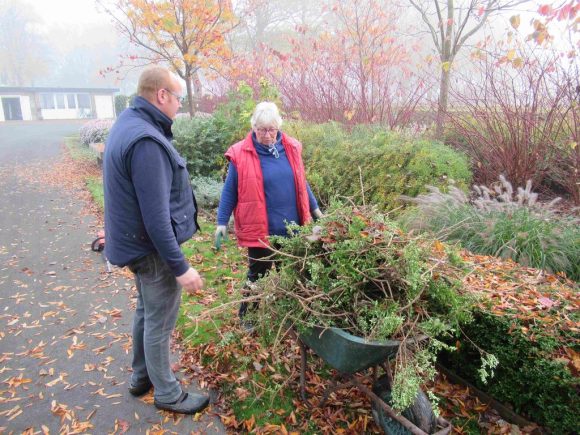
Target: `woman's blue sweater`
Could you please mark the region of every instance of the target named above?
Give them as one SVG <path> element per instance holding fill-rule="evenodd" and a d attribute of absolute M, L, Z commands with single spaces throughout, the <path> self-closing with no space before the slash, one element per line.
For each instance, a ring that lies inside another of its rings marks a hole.
<path fill-rule="evenodd" d="M 294 176 L 281 141 L 281 135 L 279 131 L 277 141 L 272 149 L 258 143 L 254 134 L 252 134 L 253 143 L 259 157 L 263 176 L 269 232 L 270 235 L 287 235 L 286 224 L 292 222 L 299 222 Z M 235 165 L 230 162 L 226 179 L 221 196 L 218 211 L 218 225 L 227 225 L 230 217 L 237 203 L 238 197 L 238 174 Z M 309 204 L 311 212 L 319 207 L 310 187 L 307 182 L 307 189 L 309 200 Z M 275 146 L 277 153 L 273 150 Z"/>

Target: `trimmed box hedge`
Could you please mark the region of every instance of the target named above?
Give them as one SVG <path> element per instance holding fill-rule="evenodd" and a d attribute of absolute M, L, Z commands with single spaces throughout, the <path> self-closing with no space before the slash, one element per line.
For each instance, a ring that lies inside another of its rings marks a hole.
<path fill-rule="evenodd" d="M 474 270 L 465 283 L 477 292 L 483 292 L 486 305 L 479 304 L 474 320 L 462 330 L 468 338 L 451 343 L 456 346 L 457 352 L 444 352 L 439 356 L 442 364 L 497 400 L 512 408 L 517 413 L 547 428 L 556 434 L 577 433 L 579 429 L 580 401 L 579 397 L 580 339 L 578 324 L 580 298 L 576 284 L 562 278 L 491 257 L 474 256 Z M 480 365 L 480 352 L 478 348 L 495 355 L 499 361 L 494 377 L 483 383 L 478 372 Z"/>

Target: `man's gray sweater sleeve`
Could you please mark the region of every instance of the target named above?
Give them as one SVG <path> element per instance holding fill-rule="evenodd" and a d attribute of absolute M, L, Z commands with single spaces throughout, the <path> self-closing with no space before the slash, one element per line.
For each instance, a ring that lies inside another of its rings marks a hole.
<path fill-rule="evenodd" d="M 160 255 L 171 269 L 176 277 L 183 274 L 189 269 L 189 265 L 185 259 L 176 239 L 171 222 L 170 209 L 170 196 L 173 173 L 169 157 L 161 145 L 150 139 L 143 139 L 133 146 L 131 160 L 131 175 L 145 227 L 152 242 Z"/>

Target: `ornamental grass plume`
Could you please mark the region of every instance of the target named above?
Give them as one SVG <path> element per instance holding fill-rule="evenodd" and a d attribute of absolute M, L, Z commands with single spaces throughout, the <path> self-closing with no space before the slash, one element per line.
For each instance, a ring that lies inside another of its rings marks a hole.
<path fill-rule="evenodd" d="M 508 258 L 527 266 L 545 269 L 551 272 L 564 272 L 570 279 L 580 280 L 580 230 L 578 218 L 573 216 L 566 216 L 556 212 L 555 206 L 561 199 L 557 198 L 547 203 L 538 201 L 538 194 L 532 191 L 532 184 L 529 180 L 524 187 L 515 188 L 502 176 L 491 188 L 483 185 L 474 186 L 471 197 L 451 185 L 447 194 L 434 187 L 428 187 L 429 193 L 420 195 L 415 198 L 401 197 L 402 200 L 418 205 L 407 212 L 400 220 L 406 228 L 421 232 L 428 231 L 434 234 L 440 240 L 460 242 L 464 248 L 476 253 Z"/>

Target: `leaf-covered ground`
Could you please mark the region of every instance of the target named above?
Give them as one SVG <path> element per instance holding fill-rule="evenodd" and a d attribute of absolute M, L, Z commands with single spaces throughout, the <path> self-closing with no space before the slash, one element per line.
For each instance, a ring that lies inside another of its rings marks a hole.
<path fill-rule="evenodd" d="M 218 392 L 217 402 L 208 413 L 217 412 L 230 432 L 277 433 L 380 433 L 373 421 L 369 399 L 354 388 L 341 389 L 332 394 L 324 407 L 317 406 L 317 401 L 330 383 L 331 371 L 315 356 L 309 353 L 306 380 L 309 403 L 303 403 L 298 396 L 300 357 L 299 348 L 291 338 L 283 342 L 284 352 L 274 352 L 261 344 L 259 336 L 243 334 L 237 321 L 237 300 L 246 268 L 243 253 L 230 241 L 219 251 L 212 250 L 213 218 L 207 215 L 202 221 L 202 229 L 185 248 L 190 261 L 204 276 L 207 287 L 194 298 L 185 298 L 178 327 L 180 358 L 175 367 L 185 379 L 196 379 L 201 386 Z M 565 304 L 572 311 L 578 309 L 578 293 L 574 285 L 562 278 L 493 258 L 463 253 L 463 260 L 474 268 L 464 281 L 475 290 L 488 293 L 498 315 L 513 315 L 543 324 L 548 328 L 563 325 L 577 332 L 578 325 L 569 318 L 553 318 L 553 308 Z M 518 427 L 503 421 L 496 412 L 480 402 L 466 387 L 450 383 L 440 375 L 434 385 L 442 415 L 454 424 L 454 433 L 532 433 L 536 426 Z M 79 387 L 65 371 L 50 371 L 50 363 L 33 375 L 19 370 L 12 364 L 17 354 L 3 351 L 0 355 L 1 390 L 2 418 L 9 421 L 4 427 L 27 413 L 23 405 L 28 384 L 46 378 L 45 384 Z M 33 174 L 30 181 L 72 188 L 85 199 L 90 196 L 85 186 L 87 176 L 99 179 L 100 171 L 94 163 L 82 163 L 67 157 L 44 175 Z M 55 402 L 50 413 L 61 418 L 62 428 L 90 432 L 94 414 L 87 409 L 79 410 L 79 405 Z M 44 313 L 23 322 L 23 317 L 2 313 L 0 318 L 8 327 L 3 334 L 18 334 L 19 328 L 33 326 L 45 320 L 68 316 L 65 302 L 57 299 L 55 306 L 44 307 Z M 73 328 L 70 334 L 57 338 L 68 343 L 62 357 L 73 359 L 84 353 L 97 352 L 98 347 L 87 349 L 82 330 Z M 84 326 L 103 328 L 119 320 L 117 308 L 96 304 Z M 161 419 L 151 425 L 149 433 L 174 432 L 181 418 L 162 412 Z M 27 358 L 43 358 L 43 349 L 57 341 L 56 337 L 50 341 L 31 340 L 21 351 Z M 101 375 L 106 380 L 108 366 L 119 363 L 93 358 L 82 367 L 89 373 Z M 130 432 L 138 415 L 137 411 L 133 417 L 110 422 L 112 433 Z M 114 394 L 101 383 L 94 385 L 94 396 L 114 404 L 118 397 L 106 397 Z M 122 346 L 126 353 L 130 345 L 130 338 L 126 334 L 121 337 L 104 335 L 108 345 Z M 561 356 L 574 370 L 578 370 L 578 355 L 563 345 Z M 20 288 L 12 297 L 21 304 L 30 303 L 28 294 Z M 127 279 L 130 274 L 117 270 L 108 280 Z M 84 213 L 101 217 L 100 206 L 85 208 Z M 216 306 L 228 302 L 232 305 L 220 314 L 215 310 Z M 126 307 L 121 310 L 123 318 L 130 319 L 132 314 Z M 151 404 L 152 398 L 150 393 L 142 401 Z M 34 430 L 38 433 L 43 430 L 42 425 L 37 425 Z M 193 418 L 207 419 L 202 415 Z"/>

